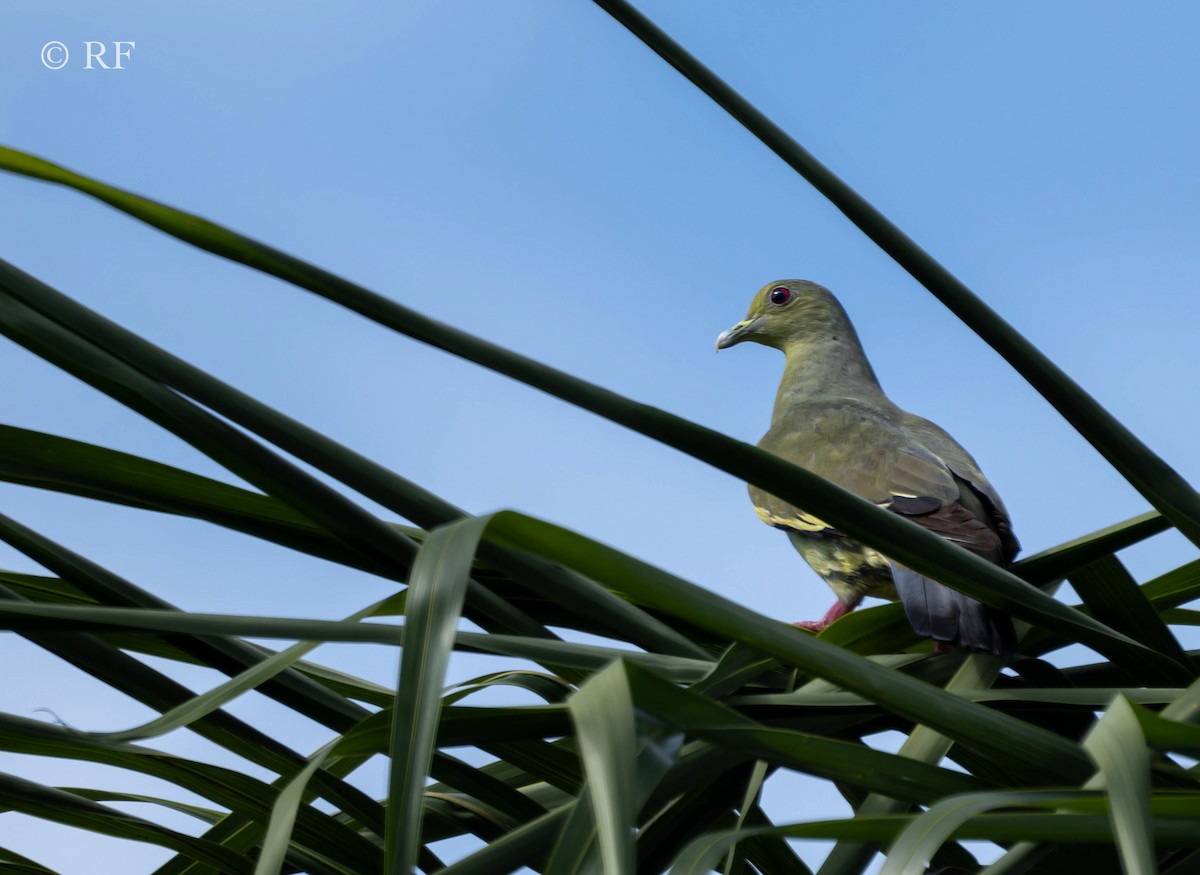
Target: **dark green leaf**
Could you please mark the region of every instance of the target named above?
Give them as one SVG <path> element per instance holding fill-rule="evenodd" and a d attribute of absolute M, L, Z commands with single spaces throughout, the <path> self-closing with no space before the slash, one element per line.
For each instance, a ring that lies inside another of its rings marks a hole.
<path fill-rule="evenodd" d="M 1190 665 L 1180 645 L 1137 583 L 1115 556 L 1108 556 L 1096 560 L 1072 572 L 1070 582 L 1091 612 L 1099 620 L 1141 642 L 1168 655 L 1190 669 Z"/>
<path fill-rule="evenodd" d="M 725 82 L 624 0 L 594 0 L 601 7 L 692 82 L 817 189 L 852 222 L 999 353 L 1155 507 L 1188 538 L 1200 546 L 1200 495 L 1175 471 L 1050 360 L 923 249 Z M 70 175 L 55 167 L 31 166 L 31 157 L 21 155 L 22 172 L 85 189 Z"/>

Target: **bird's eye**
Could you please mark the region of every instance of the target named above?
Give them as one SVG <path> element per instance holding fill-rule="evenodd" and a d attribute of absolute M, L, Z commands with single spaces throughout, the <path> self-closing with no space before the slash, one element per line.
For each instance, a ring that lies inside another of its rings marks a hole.
<path fill-rule="evenodd" d="M 770 294 L 770 300 L 773 304 L 782 305 L 786 303 L 790 299 L 791 293 L 789 289 L 785 287 L 776 287 Z"/>

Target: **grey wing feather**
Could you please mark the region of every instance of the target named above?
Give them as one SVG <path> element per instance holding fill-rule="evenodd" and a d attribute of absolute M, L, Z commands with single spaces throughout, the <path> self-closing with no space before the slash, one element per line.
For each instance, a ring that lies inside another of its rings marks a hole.
<path fill-rule="evenodd" d="M 1020 547 L 1011 529 L 1010 517 L 998 493 L 982 472 L 974 458 L 941 427 L 921 417 L 905 412 L 902 419 L 904 429 L 923 445 L 939 457 L 955 477 L 969 485 L 972 495 L 965 496 L 969 502 L 973 497 L 983 503 L 983 509 L 977 516 L 995 528 L 1002 541 L 1002 563 L 1013 561 Z"/>
<path fill-rule="evenodd" d="M 891 571 L 898 595 L 910 623 L 917 634 L 938 641 L 948 642 L 968 651 L 998 654 L 1011 653 L 1016 651 L 1015 632 L 1010 618 L 972 598 L 939 583 L 893 561 Z"/>

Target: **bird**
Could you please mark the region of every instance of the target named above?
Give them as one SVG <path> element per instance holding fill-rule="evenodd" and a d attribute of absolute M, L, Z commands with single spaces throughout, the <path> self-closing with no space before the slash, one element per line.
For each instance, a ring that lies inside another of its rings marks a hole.
<path fill-rule="evenodd" d="M 745 318 L 718 336 L 717 351 L 748 341 L 782 350 L 785 355 L 784 372 L 776 396 L 771 425 L 757 447 L 820 476 L 1002 567 L 1011 563 L 1019 549 L 1005 505 L 972 456 L 942 428 L 897 406 L 885 395 L 845 309 L 828 289 L 808 280 L 779 280 L 763 286 L 755 295 Z M 778 498 L 759 486 L 749 485 L 750 498 L 761 520 L 785 532 L 798 553 L 832 589 L 837 600 L 822 619 L 794 624 L 818 633 L 857 607 L 866 596 L 900 601 L 916 634 L 933 639 L 939 653 L 952 648 L 999 655 L 1016 653 L 1015 633 L 1009 616 L 896 562 L 808 512 Z"/>

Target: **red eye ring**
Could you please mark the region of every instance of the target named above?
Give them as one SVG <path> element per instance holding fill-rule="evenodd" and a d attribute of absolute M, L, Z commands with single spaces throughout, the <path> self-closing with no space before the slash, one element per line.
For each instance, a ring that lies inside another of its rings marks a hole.
<path fill-rule="evenodd" d="M 771 291 L 769 298 L 773 304 L 780 305 L 786 304 L 790 298 L 792 292 L 786 287 L 780 286 Z"/>

